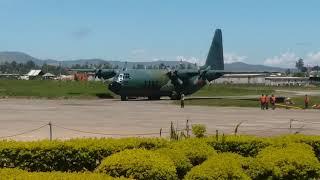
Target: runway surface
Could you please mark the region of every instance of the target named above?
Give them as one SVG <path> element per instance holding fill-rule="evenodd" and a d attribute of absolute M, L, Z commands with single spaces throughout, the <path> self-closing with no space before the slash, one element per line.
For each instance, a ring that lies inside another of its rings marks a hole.
<path fill-rule="evenodd" d="M 45 139 L 49 138 L 49 121 L 53 124 L 52 129 L 53 139 L 66 139 L 78 137 L 115 137 L 138 136 L 159 136 L 160 127 L 164 130 L 162 135 L 167 136 L 171 121 L 180 129 L 185 128 L 185 124 L 187 119 L 194 124 L 206 124 L 209 134 L 215 134 L 217 129 L 220 133 L 230 134 L 234 132 L 235 127 L 238 123 L 243 122 L 238 129 L 238 133 L 243 134 L 249 134 L 266 136 L 271 135 L 285 134 L 298 132 L 306 134 L 320 134 L 320 127 L 319 110 L 292 110 L 280 109 L 263 111 L 258 108 L 220 107 L 192 106 L 187 106 L 183 109 L 167 100 L 155 101 L 130 101 L 122 102 L 118 100 L 52 100 L 30 99 L 0 99 L 0 135 L 2 139 L 8 136 L 23 133 L 23 134 L 7 138 L 18 140 L 32 140 Z M 44 126 L 38 130 L 24 134 L 23 132 L 35 129 Z M 292 130 L 289 129 L 290 123 L 290 119 L 294 119 L 291 124 Z"/>

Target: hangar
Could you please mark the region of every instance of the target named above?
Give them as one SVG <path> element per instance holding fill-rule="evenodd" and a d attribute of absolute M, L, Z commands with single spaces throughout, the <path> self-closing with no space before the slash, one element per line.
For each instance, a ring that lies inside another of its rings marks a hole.
<path fill-rule="evenodd" d="M 309 85 L 309 77 L 266 77 L 265 79 L 265 83 L 266 85 L 275 86 L 300 86 Z"/>
<path fill-rule="evenodd" d="M 266 76 L 266 74 L 225 74 L 220 78 L 213 81 L 210 83 L 217 84 L 260 84 L 270 86 L 300 86 L 309 85 L 310 81 L 309 77 L 298 77 L 278 76 Z"/>
<path fill-rule="evenodd" d="M 265 74 L 225 74 L 220 78 L 213 81 L 212 82 L 212 83 L 223 84 L 265 84 Z"/>

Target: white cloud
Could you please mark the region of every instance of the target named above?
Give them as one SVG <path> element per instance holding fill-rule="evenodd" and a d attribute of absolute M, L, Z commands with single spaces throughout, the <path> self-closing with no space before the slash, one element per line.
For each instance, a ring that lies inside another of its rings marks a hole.
<path fill-rule="evenodd" d="M 198 59 L 200 58 L 192 57 L 187 57 L 181 56 L 177 56 L 176 59 L 178 61 L 182 60 L 183 61 L 189 62 L 194 64 L 195 63 L 199 65 L 203 65 L 204 64 L 204 60 Z"/>
<path fill-rule="evenodd" d="M 238 55 L 235 53 L 225 53 L 224 56 L 224 62 L 227 63 L 242 62 L 244 62 L 247 58 L 247 56 L 242 56 Z"/>
<path fill-rule="evenodd" d="M 307 54 L 304 61 L 305 61 L 305 66 L 312 66 L 319 65 L 320 63 L 320 51 L 316 52 L 312 52 Z"/>
<path fill-rule="evenodd" d="M 282 67 L 290 68 L 294 68 L 295 66 L 296 61 L 300 58 L 300 56 L 297 56 L 295 53 L 291 52 L 285 52 L 278 56 L 275 56 L 271 58 L 267 58 L 264 62 L 265 65 L 275 66 Z M 319 65 L 320 63 L 320 51 L 316 52 L 312 52 L 308 53 L 303 57 L 302 55 L 301 59 L 302 58 L 304 61 L 305 66 L 310 66 Z"/>
<path fill-rule="evenodd" d="M 298 57 L 295 53 L 291 52 L 287 52 L 283 53 L 279 56 L 275 56 L 271 58 L 267 58 L 264 62 L 265 65 L 275 66 L 282 67 L 289 67 L 291 68 L 295 66 L 295 62 L 297 61 Z"/>
<path fill-rule="evenodd" d="M 238 55 L 235 53 L 225 53 L 224 56 L 224 62 L 227 63 L 240 62 L 244 62 L 247 58 L 247 56 L 242 56 Z M 206 59 L 202 59 L 195 57 L 189 57 L 181 56 L 177 56 L 176 59 L 178 61 L 182 60 L 185 61 L 189 62 L 194 64 L 195 63 L 199 65 L 200 66 L 205 64 Z"/>

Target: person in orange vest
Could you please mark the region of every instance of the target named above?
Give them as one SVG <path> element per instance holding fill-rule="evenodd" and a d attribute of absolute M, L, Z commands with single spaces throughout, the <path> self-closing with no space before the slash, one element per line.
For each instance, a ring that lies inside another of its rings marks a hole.
<path fill-rule="evenodd" d="M 263 93 L 260 98 L 261 110 L 264 110 L 265 106 L 265 97 Z"/>
<path fill-rule="evenodd" d="M 305 107 L 305 109 L 308 109 L 308 107 L 310 99 L 309 99 L 308 95 L 305 95 L 304 101 Z"/>
<path fill-rule="evenodd" d="M 272 94 L 272 96 L 270 97 L 271 107 L 273 111 L 275 108 L 276 97 Z"/>
<path fill-rule="evenodd" d="M 269 100 L 270 100 L 267 94 L 265 97 L 265 107 L 267 111 L 269 107 Z"/>

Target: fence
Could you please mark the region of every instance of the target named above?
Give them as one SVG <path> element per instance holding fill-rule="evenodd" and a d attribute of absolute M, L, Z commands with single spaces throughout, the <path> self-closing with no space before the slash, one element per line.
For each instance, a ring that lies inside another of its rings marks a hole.
<path fill-rule="evenodd" d="M 32 133 L 41 129 L 45 128 L 49 129 L 48 135 L 48 139 L 53 140 L 53 128 L 63 129 L 63 130 L 87 134 L 103 136 L 108 136 L 115 137 L 113 136 L 127 137 L 132 136 L 130 137 L 144 136 L 163 137 L 164 134 L 172 135 L 173 131 L 178 132 L 184 132 L 187 136 L 191 136 L 191 125 L 188 119 L 184 128 L 180 129 L 173 127 L 173 123 L 171 121 L 171 127 L 166 130 L 160 128 L 158 132 L 138 133 L 109 133 L 97 132 L 82 130 L 66 127 L 50 122 L 42 125 L 36 128 L 28 130 L 15 134 L 4 136 L 0 136 L 0 139 L 7 139 L 12 138 L 23 135 Z M 240 129 L 246 126 L 244 125 L 247 121 L 243 121 L 235 125 L 234 129 L 232 129 L 232 134 L 236 135 L 245 134 L 255 135 L 260 134 L 276 131 L 286 131 L 291 134 L 295 134 L 300 133 L 304 131 L 315 131 L 320 132 L 320 128 L 306 128 L 305 125 L 320 125 L 320 122 L 304 121 L 293 119 L 289 119 L 287 127 L 279 127 L 262 129 L 244 130 Z M 217 130 L 214 132 L 207 132 L 206 135 L 216 135 L 220 133 L 224 134 L 225 132 Z"/>

